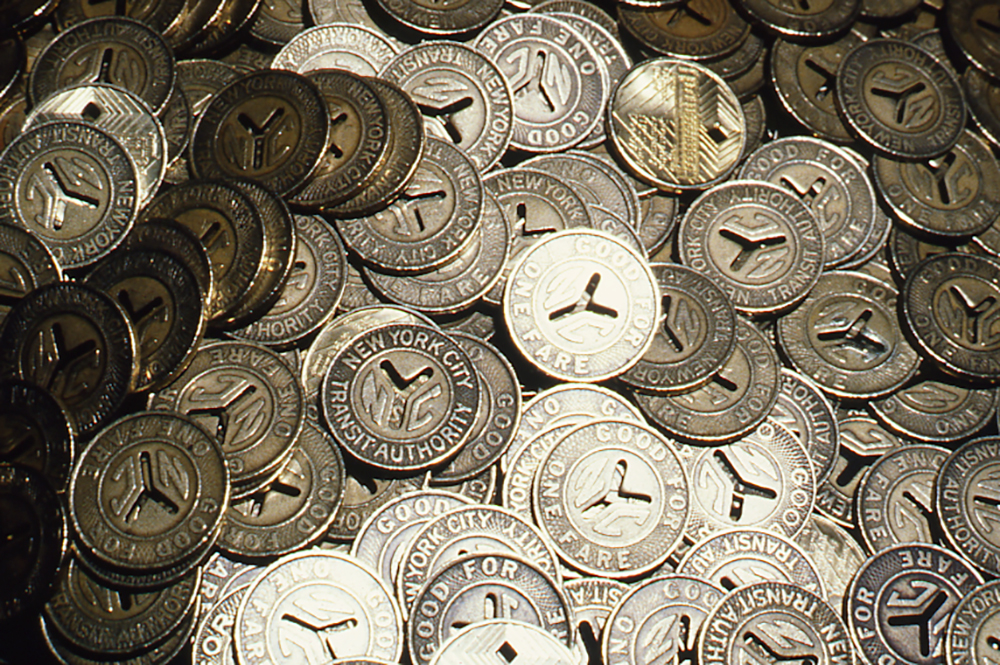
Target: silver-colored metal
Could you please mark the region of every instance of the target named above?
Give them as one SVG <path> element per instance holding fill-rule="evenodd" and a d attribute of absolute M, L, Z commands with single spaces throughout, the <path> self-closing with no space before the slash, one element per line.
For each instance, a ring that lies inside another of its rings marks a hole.
<path fill-rule="evenodd" d="M 938 381 L 926 380 L 904 388 L 886 397 L 869 402 L 868 407 L 886 426 L 903 436 L 932 443 L 958 441 L 971 437 L 988 424 L 994 417 L 1000 404 L 1000 392 L 993 388 L 971 388 Z"/>
<path fill-rule="evenodd" d="M 332 23 L 317 26 L 301 32 L 285 44 L 272 61 L 272 68 L 293 70 L 300 73 L 318 69 L 344 69 L 360 76 L 375 76 L 401 51 L 398 42 L 369 27 L 345 23 Z"/>
<path fill-rule="evenodd" d="M 953 611 L 948 624 L 945 646 L 946 662 L 950 665 L 967 665 L 987 662 L 995 656 L 997 637 L 1000 619 L 1000 581 L 994 580 L 977 588 L 959 602 Z"/>
<path fill-rule="evenodd" d="M 807 554 L 822 579 L 831 605 L 841 609 L 850 581 L 868 557 L 853 535 L 833 521 L 815 512 L 807 520 L 804 529 L 793 539 Z"/>
<path fill-rule="evenodd" d="M 468 625 L 455 633 L 436 649 L 429 665 L 464 665 L 481 659 L 488 662 L 501 658 L 510 663 L 517 659 L 520 665 L 579 665 L 577 655 L 560 640 L 542 628 L 518 619 L 497 618 L 488 619 Z"/>
<path fill-rule="evenodd" d="M 839 428 L 833 406 L 818 387 L 807 378 L 783 367 L 781 373 L 781 391 L 769 417 L 786 427 L 805 447 L 812 463 L 817 485 L 824 483 L 833 471 L 839 445 Z"/>
<path fill-rule="evenodd" d="M 997 487 L 997 475 L 1000 471 L 1000 438 L 988 437 L 972 440 L 951 453 L 939 470 L 934 484 L 935 492 L 934 504 L 949 543 L 981 570 L 992 576 L 1000 573 L 1000 537 L 996 528 L 1000 513 L 1000 492 Z"/>
<path fill-rule="evenodd" d="M 235 624 L 237 611 L 250 584 L 247 584 L 230 591 L 208 610 L 202 612 L 192 643 L 192 665 L 235 665 L 235 653 L 233 647 L 233 628 Z"/>

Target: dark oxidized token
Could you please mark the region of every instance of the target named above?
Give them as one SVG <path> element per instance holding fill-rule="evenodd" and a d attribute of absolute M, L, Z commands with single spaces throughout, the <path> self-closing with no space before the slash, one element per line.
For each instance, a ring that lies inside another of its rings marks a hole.
<path fill-rule="evenodd" d="M 715 0 L 697 2 L 669 3 L 674 5 L 654 8 L 635 8 L 623 3 L 618 5 L 618 16 L 622 26 L 645 46 L 657 52 L 686 59 L 710 59 L 724 56 L 735 50 L 749 37 L 750 26 L 729 2 Z"/>
<path fill-rule="evenodd" d="M 778 341 L 791 363 L 799 372 L 810 378 L 829 394 L 841 397 L 877 397 L 891 393 L 906 383 L 916 371 L 920 358 L 903 336 L 896 310 L 897 292 L 892 285 L 858 272 L 834 271 L 823 275 L 805 302 L 778 322 Z"/>
<path fill-rule="evenodd" d="M 265 487 L 244 498 L 232 501 L 226 510 L 217 547 L 226 554 L 246 559 L 256 559 L 280 556 L 303 548 L 324 536 L 342 500 L 345 477 L 343 462 L 337 445 L 319 425 L 307 420 L 298 436 L 290 457 L 281 473 Z"/>
<path fill-rule="evenodd" d="M 455 258 L 472 239 L 482 213 L 484 192 L 476 165 L 453 143 L 428 137 L 420 162 L 411 182 L 397 200 L 384 209 L 369 217 L 336 220 L 336 225 L 345 243 L 364 260 L 382 269 L 397 272 L 420 272 L 436 268 Z"/>
<path fill-rule="evenodd" d="M 738 311 L 752 314 L 769 313 L 786 309 L 805 298 L 819 278 L 825 259 L 825 242 L 819 221 L 812 211 L 799 197 L 776 185 L 761 181 L 741 180 L 723 184 L 708 191 L 692 203 L 680 225 L 678 233 L 678 250 L 682 262 L 720 284 Z"/>
<path fill-rule="evenodd" d="M 304 4 L 289 0 L 277 0 L 269 3 L 263 3 L 250 27 L 250 35 L 264 43 L 277 46 L 286 43 L 304 29 L 305 15 Z"/>
<path fill-rule="evenodd" d="M 87 437 L 94 432 L 118 409 L 136 381 L 138 369 L 136 361 L 138 354 L 135 332 L 125 313 L 115 300 L 95 289 L 73 282 L 57 282 L 36 289 L 19 301 L 8 315 L 0 337 L 0 365 L 15 377 L 29 381 L 49 391 L 69 413 L 77 433 Z"/>
<path fill-rule="evenodd" d="M 18 86 L 0 100 L 0 149 L 6 148 L 18 135 L 25 119 L 27 110 L 27 100 L 22 86 Z"/>
<path fill-rule="evenodd" d="M 437 35 L 454 35 L 475 30 L 486 25 L 499 13 L 503 5 L 503 0 L 493 0 L 481 1 L 461 0 L 443 3 L 432 0 L 379 0 L 378 5 L 391 16 L 402 24 L 426 34 Z"/>
<path fill-rule="evenodd" d="M 97 265 L 85 280 L 86 284 L 107 294 L 120 304 L 134 327 L 137 339 L 139 374 L 135 387 L 136 391 L 157 390 L 167 385 L 183 371 L 194 353 L 204 331 L 203 305 L 199 285 L 195 277 L 182 262 L 165 253 L 145 250 L 115 252 Z"/>
<path fill-rule="evenodd" d="M 196 422 L 177 413 L 140 412 L 118 420 L 99 433 L 81 454 L 71 481 L 69 503 L 74 526 L 81 541 L 99 562 L 125 570 L 143 571 L 179 565 L 214 537 L 229 498 L 229 474 L 220 448 Z"/>
<path fill-rule="evenodd" d="M 935 506 L 949 542 L 980 569 L 991 575 L 1000 574 L 1000 537 L 995 526 L 1000 520 L 1000 489 L 996 480 L 1000 474 L 1000 438 L 986 437 L 968 442 L 952 453 L 940 468 L 935 484 L 936 491 Z"/>
<path fill-rule="evenodd" d="M 482 398 L 476 369 L 466 353 L 443 332 L 424 325 L 392 325 L 370 330 L 354 337 L 336 356 L 326 373 L 322 387 L 322 406 L 325 419 L 336 439 L 350 455 L 373 466 L 393 471 L 413 471 L 427 469 L 454 456 L 469 437 Z"/>
<path fill-rule="evenodd" d="M 1000 392 L 992 388 L 971 388 L 930 380 L 926 380 L 900 390 L 884 398 L 870 401 L 868 405 L 872 411 L 886 426 L 904 436 L 933 443 L 963 440 L 975 434 L 991 421 L 1000 403 Z"/>
<path fill-rule="evenodd" d="M 1000 75 L 1000 55 L 996 43 L 996 34 L 993 30 L 1000 18 L 1000 8 L 992 0 L 954 0 L 946 4 L 947 26 L 949 34 L 974 66 L 992 76 Z"/>
<path fill-rule="evenodd" d="M 276 352 L 246 342 L 216 342 L 201 346 L 185 372 L 166 388 L 150 396 L 149 407 L 153 409 L 177 411 L 191 417 L 217 440 L 222 449 L 234 484 L 242 484 L 264 477 L 280 468 L 287 458 L 304 418 L 304 401 L 302 392 L 292 369 Z"/>
<path fill-rule="evenodd" d="M 698 643 L 697 662 L 701 665 L 725 665 L 733 663 L 767 662 L 770 658 L 779 661 L 799 659 L 818 665 L 853 665 L 856 661 L 850 635 L 841 614 L 818 595 L 787 583 L 767 581 L 745 586 L 729 594 L 717 604 L 705 621 Z"/>
<path fill-rule="evenodd" d="M 934 512 L 934 496 L 935 478 L 949 454 L 949 450 L 940 446 L 912 444 L 891 451 L 880 457 L 868 468 L 858 487 L 856 498 L 856 513 L 864 543 L 870 553 L 877 553 L 893 545 L 904 543 L 943 544 L 938 517 Z"/>
<path fill-rule="evenodd" d="M 338 234 L 320 218 L 300 215 L 294 215 L 296 244 L 291 271 L 277 300 L 271 308 L 249 326 L 228 333 L 234 337 L 281 348 L 301 340 L 323 326 L 334 314 L 344 292 L 346 281 L 346 253 Z"/>
<path fill-rule="evenodd" d="M 256 181 L 280 195 L 289 194 L 301 186 L 316 169 L 328 147 L 330 119 L 325 99 L 315 85 L 303 76 L 288 71 L 264 70 L 249 74 L 227 85 L 212 97 L 200 117 L 190 147 L 192 173 L 201 178 L 246 177 Z"/>
<path fill-rule="evenodd" d="M 534 512 L 540 528 L 553 544 L 559 556 L 571 566 L 587 574 L 628 579 L 656 567 L 664 561 L 683 536 L 689 513 L 689 483 L 672 442 L 650 427 L 624 421 L 600 420 L 577 427 L 562 438 L 539 464 L 534 483 Z"/>
<path fill-rule="evenodd" d="M 206 305 L 212 302 L 214 293 L 214 282 L 212 268 L 207 251 L 198 236 L 178 222 L 170 219 L 148 219 L 134 226 L 118 248 L 125 250 L 147 250 L 165 253 L 182 262 L 195 276 L 198 282 L 202 298 Z"/>
<path fill-rule="evenodd" d="M 918 345 L 947 372 L 971 378 L 997 382 L 1000 375 L 1000 260 L 967 254 L 941 254 L 924 260 L 908 275 L 901 294 L 903 314 Z"/>
<path fill-rule="evenodd" d="M 25 467 L 0 463 L 0 539 L 3 555 L 0 561 L 0 619 L 5 621 L 25 612 L 34 610 L 47 599 L 56 580 L 66 549 L 66 520 L 58 495 L 40 474 Z"/>
<path fill-rule="evenodd" d="M 413 662 L 419 665 L 429 665 L 437 648 L 466 625 L 500 616 L 539 626 L 571 648 L 574 643 L 573 618 L 569 603 L 559 583 L 529 560 L 517 555 L 500 552 L 472 554 L 458 558 L 429 578 L 414 601 L 407 632 L 407 641 Z"/>
<path fill-rule="evenodd" d="M 371 568 L 344 554 L 326 551 L 309 550 L 282 557 L 269 566 L 249 587 L 238 610 L 234 627 L 236 654 L 241 665 L 261 665 L 289 660 L 301 663 L 326 663 L 333 657 L 369 657 L 397 663 L 403 649 L 402 617 L 389 589 Z"/>
<path fill-rule="evenodd" d="M 389 145 L 389 122 L 383 102 L 371 84 L 365 79 L 349 72 L 323 69 L 308 72 L 307 78 L 315 84 L 325 99 L 330 117 L 330 129 L 329 144 L 315 172 L 291 200 L 293 204 L 313 208 L 336 205 L 348 199 L 363 189 L 375 175 L 377 168 L 383 164 Z"/>
<path fill-rule="evenodd" d="M 871 664 L 893 662 L 911 665 L 926 665 L 943 662 L 948 618 L 961 599 L 974 591 L 983 579 L 964 559 L 941 547 L 923 544 L 905 544 L 891 547 L 868 559 L 852 581 L 845 605 L 845 612 L 852 638 L 864 661 Z"/>
<path fill-rule="evenodd" d="M 93 263 L 114 249 L 133 225 L 138 205 L 138 177 L 134 163 L 126 150 L 111 134 L 88 123 L 67 121 L 43 125 L 18 137 L 0 155 L 0 222 L 22 227 L 34 233 L 52 252 L 62 269 L 76 268 Z"/>
<path fill-rule="evenodd" d="M 29 83 L 30 96 L 35 104 L 39 103 L 59 89 L 80 83 L 103 82 L 121 86 L 145 100 L 156 114 L 161 110 L 170 96 L 175 79 L 173 54 L 161 36 L 151 28 L 138 21 L 121 17 L 105 17 L 86 21 L 60 33 L 37 58 L 32 68 Z"/>
<path fill-rule="evenodd" d="M 781 391 L 769 416 L 787 428 L 805 447 L 811 459 L 818 486 L 827 480 L 833 471 L 839 445 L 839 428 L 833 406 L 819 388 L 807 378 L 786 368 L 781 368 Z"/>
<path fill-rule="evenodd" d="M 722 368 L 732 355 L 736 342 L 736 313 L 724 292 L 715 283 L 696 271 L 680 265 L 663 263 L 650 265 L 661 292 L 661 319 L 652 344 L 636 365 L 620 376 L 620 380 L 635 387 L 658 392 L 684 392 L 705 384 Z"/>
<path fill-rule="evenodd" d="M 823 0 L 819 2 L 792 3 L 781 0 L 740 0 L 738 4 L 742 6 L 750 16 L 769 28 L 780 34 L 799 39 L 810 38 L 828 38 L 848 28 L 857 16 L 861 8 L 861 0 Z"/>
<path fill-rule="evenodd" d="M 1000 624 L 1000 580 L 994 580 L 975 589 L 956 606 L 949 621 L 945 646 L 946 662 L 950 665 L 971 665 L 977 663 L 987 663 L 995 658 Z"/>
<path fill-rule="evenodd" d="M 15 302 L 34 289 L 45 284 L 62 279 L 62 271 L 48 247 L 35 235 L 20 228 L 5 224 L 0 224 L 0 326 Z"/>
<path fill-rule="evenodd" d="M 396 57 L 380 72 L 380 76 L 398 85 L 413 97 L 424 116 L 427 130 L 436 137 L 452 141 L 468 155 L 483 173 L 496 164 L 507 149 L 513 133 L 513 97 L 509 83 L 498 67 L 477 50 L 463 44 L 449 41 L 432 41 L 411 47 Z"/>
<path fill-rule="evenodd" d="M 702 579 L 681 575 L 666 575 L 651 578 L 630 589 L 615 606 L 604 628 L 601 645 L 601 652 L 607 665 L 628 665 L 636 663 L 671 662 L 692 662 L 697 646 L 697 638 L 708 615 L 726 594 L 724 590 Z"/>
<path fill-rule="evenodd" d="M 467 442 L 463 445 L 457 456 L 444 467 L 434 473 L 434 480 L 442 482 L 456 482 L 468 479 L 480 474 L 504 454 L 517 431 L 521 415 L 521 393 L 517 374 L 506 358 L 495 347 L 472 335 L 465 333 L 453 333 L 452 337 L 472 361 L 480 378 L 481 401 L 475 424 Z"/>
<path fill-rule="evenodd" d="M 207 305 L 206 318 L 210 320 L 222 317 L 238 308 L 244 295 L 249 291 L 261 265 L 266 248 L 263 224 L 252 201 L 231 184 L 220 181 L 192 181 L 165 191 L 144 210 L 142 221 L 160 219 L 174 220 L 192 232 L 199 239 L 211 262 L 214 287 L 213 299 Z"/>
<path fill-rule="evenodd" d="M 917 161 L 902 161 L 881 156 L 874 158 L 874 174 L 880 191 L 898 218 L 917 232 L 945 239 L 961 239 L 984 231 L 1000 218 L 1000 167 L 985 142 L 968 130 L 962 132 L 957 144 L 945 155 L 936 159 Z"/>
<path fill-rule="evenodd" d="M 395 200 L 411 181 L 420 164 L 425 144 L 424 122 L 417 105 L 408 94 L 394 84 L 375 78 L 367 78 L 368 83 L 375 89 L 385 108 L 389 124 L 389 144 L 384 163 L 370 183 L 353 197 L 338 205 L 324 207 L 322 212 L 334 218 L 356 217 L 371 214 L 382 209 Z"/>
<path fill-rule="evenodd" d="M 66 490 L 74 455 L 75 434 L 69 415 L 48 391 L 27 381 L 8 379 L 0 383 L 0 463 L 22 465 L 41 473 L 57 492 Z"/>
<path fill-rule="evenodd" d="M 974 121 L 986 138 L 995 145 L 1000 144 L 1000 86 L 991 77 L 974 67 L 968 67 L 962 78 L 965 98 Z"/>
<path fill-rule="evenodd" d="M 736 344 L 728 360 L 704 385 L 691 391 L 675 395 L 663 395 L 647 392 L 636 392 L 636 400 L 642 410 L 655 422 L 669 432 L 688 441 L 703 442 L 720 442 L 734 439 L 750 431 L 768 416 L 778 398 L 780 383 L 780 362 L 771 342 L 752 323 L 738 317 L 735 329 Z"/>
<path fill-rule="evenodd" d="M 965 125 L 966 113 L 961 87 L 953 73 L 928 52 L 910 43 L 888 39 L 873 39 L 848 52 L 838 67 L 835 93 L 839 112 L 852 132 L 883 153 L 900 158 L 925 159 L 942 155 L 952 148 L 958 140 Z"/>
<path fill-rule="evenodd" d="M 178 18 L 178 14 L 185 8 L 184 0 L 170 0 L 166 2 L 153 2 L 146 0 L 129 3 L 121 8 L 103 3 L 91 3 L 84 0 L 59 2 L 54 16 L 55 22 L 60 32 L 88 19 L 117 15 L 123 15 L 140 21 L 160 33 L 167 29 Z"/>

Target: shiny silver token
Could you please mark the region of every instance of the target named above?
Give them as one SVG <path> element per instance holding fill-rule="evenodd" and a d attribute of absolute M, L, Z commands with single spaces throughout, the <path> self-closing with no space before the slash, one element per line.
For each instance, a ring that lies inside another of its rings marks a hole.
<path fill-rule="evenodd" d="M 611 612 L 631 587 L 623 582 L 603 577 L 583 577 L 565 581 L 563 585 L 577 624 L 577 631 L 582 642 L 587 643 L 593 640 L 593 644 L 599 647 L 599 641 Z"/>
<path fill-rule="evenodd" d="M 974 435 L 991 421 L 1000 403 L 1000 392 L 993 388 L 971 388 L 937 381 L 927 380 L 902 389 L 884 398 L 870 401 L 868 405 L 877 418 L 888 427 L 901 435 L 931 443 L 958 441 Z"/>
<path fill-rule="evenodd" d="M 493 23 L 478 36 L 474 46 L 498 66 L 509 82 L 514 100 L 514 131 L 511 141 L 511 147 L 529 152 L 555 152 L 574 146 L 586 138 L 596 125 L 605 105 L 608 93 L 607 72 L 597 53 L 583 37 L 564 22 L 544 14 L 526 13 L 506 17 Z"/>
<path fill-rule="evenodd" d="M 970 665 L 995 662 L 1000 624 L 1000 580 L 994 580 L 975 589 L 956 606 L 949 621 L 945 646 L 946 662 L 950 665 Z"/>
<path fill-rule="evenodd" d="M 811 459 L 818 486 L 827 480 L 833 471 L 839 445 L 839 428 L 833 406 L 819 388 L 812 381 L 797 373 L 782 367 L 781 374 L 781 392 L 769 416 L 788 429 L 805 447 Z"/>
<path fill-rule="evenodd" d="M 389 589 L 372 569 L 345 555 L 328 551 L 308 550 L 280 558 L 268 567 L 248 588 L 239 608 L 234 628 L 237 662 L 243 665 L 259 665 L 284 661 L 322 663 L 338 657 L 373 657 L 392 662 L 398 661 L 403 649 L 402 617 Z"/>
<path fill-rule="evenodd" d="M 556 233 L 537 242 L 524 252 L 508 278 L 504 298 L 504 313 L 513 341 L 522 355 L 538 368 L 554 377 L 569 381 L 600 381 L 621 373 L 636 363 L 652 343 L 659 310 L 659 292 L 654 278 L 644 258 L 635 250 L 609 235 L 597 231 L 578 229 Z"/>
<path fill-rule="evenodd" d="M 249 585 L 244 585 L 221 597 L 215 605 L 202 613 L 192 644 L 192 665 L 235 665 L 235 653 L 233 647 L 233 629 L 238 609 Z"/>
<path fill-rule="evenodd" d="M 600 421 L 579 426 L 563 437 L 540 463 L 533 483 L 534 512 L 540 528 L 553 544 L 559 556 L 571 566 L 587 574 L 619 578 L 630 578 L 655 568 L 665 560 L 683 535 L 689 515 L 688 479 L 671 442 L 650 427 L 624 421 Z"/>
<path fill-rule="evenodd" d="M 578 665 L 577 656 L 564 643 L 541 627 L 516 619 L 500 618 L 499 616 L 467 625 L 454 634 L 438 647 L 430 661 L 431 665 L 467 665 L 470 661 L 482 659 L 486 662 L 502 662 L 513 663 L 516 659 L 519 665 Z"/>
<path fill-rule="evenodd" d="M 871 664 L 892 662 L 909 665 L 929 665 L 943 662 L 948 619 L 961 599 L 972 593 L 983 581 L 977 571 L 963 559 L 950 551 L 938 546 L 923 544 L 903 544 L 886 549 L 868 559 L 852 581 L 845 605 L 845 615 L 852 638 L 864 662 Z"/>
<path fill-rule="evenodd" d="M 935 506 L 949 543 L 981 569 L 992 576 L 1000 573 L 1000 537 L 996 528 L 1000 519 L 1000 487 L 997 480 L 1000 475 L 1000 438 L 988 437 L 970 441 L 951 453 L 939 470 L 935 484 Z"/>
<path fill-rule="evenodd" d="M 327 533 L 327 539 L 339 543 L 352 540 L 356 537 L 365 520 L 380 507 L 395 498 L 404 494 L 422 489 L 424 476 L 416 476 L 396 478 L 388 478 L 372 477 L 367 471 L 363 474 L 355 475 L 352 469 L 348 469 L 343 500 Z M 350 551 L 349 545 L 344 545 L 344 552 Z"/>
<path fill-rule="evenodd" d="M 272 62 L 272 68 L 293 70 L 299 73 L 320 69 L 343 69 L 361 76 L 375 76 L 400 52 L 398 43 L 373 29 L 364 26 L 345 23 L 334 23 L 310 28 L 299 33 L 284 45 Z"/>
<path fill-rule="evenodd" d="M 698 664 L 703 665 L 726 665 L 730 663 L 781 662 L 799 659 L 818 665 L 852 665 L 856 662 L 849 631 L 839 612 L 818 595 L 790 584 L 778 582 L 761 582 L 735 590 L 719 603 L 705 621 L 698 643 Z"/>
<path fill-rule="evenodd" d="M 515 451 L 505 471 L 501 488 L 501 500 L 504 507 L 526 519 L 533 519 L 533 485 L 535 476 L 540 463 L 556 445 L 559 441 L 577 426 L 576 424 L 565 424 L 548 428 L 529 439 Z M 598 419 L 589 416 L 583 422 L 591 422 Z"/>
<path fill-rule="evenodd" d="M 815 512 L 807 519 L 805 528 L 793 539 L 807 554 L 821 578 L 830 604 L 836 608 L 841 608 L 850 582 L 868 557 L 852 534 L 833 521 Z"/>
<path fill-rule="evenodd" d="M 825 262 L 825 242 L 819 222 L 811 210 L 798 197 L 775 185 L 757 181 L 733 181 L 713 188 L 693 202 L 681 222 L 678 233 L 678 250 L 682 263 L 704 274 L 720 285 L 730 298 L 738 311 L 750 314 L 772 313 L 789 308 L 806 297 L 818 279 Z"/>

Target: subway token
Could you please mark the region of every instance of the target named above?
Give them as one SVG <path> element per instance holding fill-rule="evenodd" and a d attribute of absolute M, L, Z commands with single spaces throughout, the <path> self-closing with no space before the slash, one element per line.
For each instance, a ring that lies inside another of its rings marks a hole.
<path fill-rule="evenodd" d="M 528 520 L 533 519 L 533 485 L 537 470 L 541 462 L 559 442 L 565 436 L 579 424 L 594 421 L 595 416 L 583 417 L 580 423 L 554 425 L 526 440 L 513 454 L 507 464 L 501 489 L 502 506 Z"/>
<path fill-rule="evenodd" d="M 812 381 L 797 373 L 782 367 L 781 372 L 781 392 L 769 416 L 788 429 L 805 447 L 812 463 L 818 486 L 825 482 L 833 471 L 839 445 L 839 428 L 833 406 L 818 387 Z"/>
<path fill-rule="evenodd" d="M 0 457 L 0 463 L 18 465 L 29 468 L 41 474 L 58 493 L 66 490 L 75 454 L 76 435 L 68 413 L 48 391 L 28 381 L 12 379 L 0 381 Z"/>
<path fill-rule="evenodd" d="M 676 198 L 665 193 L 658 193 L 640 197 L 640 208 L 638 233 L 640 240 L 645 248 L 647 256 L 654 257 L 670 240 L 677 223 L 678 202 Z"/>
<path fill-rule="evenodd" d="M 365 77 L 375 76 L 400 52 L 397 42 L 369 26 L 343 23 L 323 23 L 299 33 L 285 44 L 272 61 L 272 68 L 289 70 L 301 73 L 319 69 L 340 69 Z"/>
<path fill-rule="evenodd" d="M 250 35 L 263 43 L 274 46 L 279 46 L 288 42 L 305 29 L 305 4 L 288 0 L 280 0 L 274 2 L 261 4 L 249 29 Z"/>
<path fill-rule="evenodd" d="M 587 649 L 600 648 L 600 639 L 611 613 L 625 594 L 629 592 L 630 586 L 620 581 L 602 577 L 582 577 L 576 579 L 565 581 L 563 586 L 576 622 L 576 629 L 579 636 L 578 647 L 586 645 Z"/>
<path fill-rule="evenodd" d="M 978 254 L 986 252 L 981 241 L 989 236 L 989 230 L 982 235 L 974 238 L 974 242 L 956 244 L 954 239 L 941 238 L 932 241 L 926 237 L 915 235 L 906 229 L 897 226 L 892 229 L 887 245 L 888 253 L 894 273 L 898 280 L 903 282 L 910 275 L 917 264 L 933 255 L 948 253 L 967 253 Z"/>
<path fill-rule="evenodd" d="M 62 279 L 62 271 L 51 252 L 37 236 L 19 227 L 3 224 L 0 228 L 0 270 L 11 278 L 0 283 L 0 327 L 15 302 L 38 287 Z"/>
<path fill-rule="evenodd" d="M 200 614 L 197 628 L 192 639 L 192 665 L 235 665 L 235 653 L 233 647 L 233 629 L 238 609 L 248 587 L 248 585 L 235 589 L 219 599 L 211 608 L 204 609 Z"/>
<path fill-rule="evenodd" d="M 982 133 L 994 146 L 1000 144 L 1000 86 L 993 82 L 992 78 L 976 67 L 968 67 L 962 77 L 963 88 L 971 116 Z"/>
<path fill-rule="evenodd" d="M 754 19 L 768 28 L 780 34 L 796 39 L 819 39 L 832 37 L 848 28 L 855 20 L 861 9 L 861 0 L 828 0 L 824 2 L 795 5 L 782 2 L 778 0 L 740 0 L 739 5 Z"/>
<path fill-rule="evenodd" d="M 199 591 L 200 601 L 200 613 L 205 614 L 234 588 L 245 585 L 243 581 L 236 582 L 237 578 L 246 576 L 250 570 L 260 568 L 251 564 L 230 559 L 218 552 L 214 552 L 204 561 L 202 580 Z"/>
<path fill-rule="evenodd" d="M 381 31 L 381 29 L 370 16 L 364 4 L 359 0 L 337 0 L 333 2 L 328 2 L 321 0 L 308 0 L 308 9 L 314 25 L 320 26 L 341 23 L 359 25 Z"/>
<path fill-rule="evenodd" d="M 940 467 L 936 478 L 934 503 L 949 543 L 988 575 L 1000 574 L 1000 539 L 995 528 L 1000 500 L 995 479 L 1000 468 L 997 453 L 1000 448 L 1000 440 L 993 436 L 971 440 L 951 453 Z"/>
<path fill-rule="evenodd" d="M 644 6 L 647 2 L 618 4 L 618 17 L 622 26 L 646 47 L 656 52 L 683 59 L 704 60 L 722 57 L 734 51 L 747 40 L 750 33 L 750 26 L 729 2 L 698 2 L 694 8 L 682 3 L 676 3 L 672 6 Z"/>
<path fill-rule="evenodd" d="M 931 380 L 925 380 L 900 390 L 884 398 L 871 401 L 867 404 L 876 417 L 888 427 L 901 435 L 930 443 L 959 441 L 973 436 L 991 421 L 1000 403 L 1000 393 L 992 388 L 972 388 Z"/>
<path fill-rule="evenodd" d="M 522 661 L 552 665 L 577 665 L 579 661 L 578 654 L 566 647 L 565 643 L 540 627 L 517 619 L 489 618 L 465 626 L 442 643 L 435 651 L 430 661 L 431 665 L 461 665 L 484 654 L 496 654 L 511 663 L 520 656 Z"/>
<path fill-rule="evenodd" d="M 945 645 L 946 661 L 949 665 L 963 665 L 967 663 L 980 663 L 994 655 L 1000 608 L 1000 597 L 998 593 L 1000 581 L 994 580 L 977 588 L 959 602 L 949 620 Z"/>
<path fill-rule="evenodd" d="M 462 2 L 443 4 L 418 0 L 379 0 L 378 6 L 402 25 L 428 35 L 452 35 L 456 36 L 482 28 L 497 16 L 503 5 L 503 0 L 490 0 L 486 2 Z"/>
<path fill-rule="evenodd" d="M 25 93 L 22 85 L 18 85 L 6 95 L 0 99 L 0 151 L 12 142 L 19 133 L 25 119 L 28 105 Z"/>
<path fill-rule="evenodd" d="M 815 512 L 807 519 L 805 527 L 793 540 L 807 553 L 822 580 L 831 606 L 841 609 L 850 581 L 868 557 L 852 534 L 833 521 Z"/>
<path fill-rule="evenodd" d="M 393 477 L 383 478 L 372 476 L 369 469 L 354 469 L 347 463 L 346 468 L 347 472 L 343 500 L 327 533 L 328 540 L 337 541 L 349 541 L 357 537 L 361 527 L 371 514 L 393 499 L 407 493 L 420 490 L 423 485 L 424 475 L 405 477 Z M 345 552 L 349 550 L 347 545 Z"/>
<path fill-rule="evenodd" d="M 995 43 L 995 36 L 991 29 L 995 25 L 998 18 L 998 10 L 995 2 L 975 2 L 971 0 L 957 0 L 946 4 L 945 9 L 946 23 L 949 35 L 957 43 L 963 54 L 975 67 L 992 76 L 1000 75 L 1000 58 Z"/>
<path fill-rule="evenodd" d="M 173 220 L 167 219 L 148 219 L 134 226 L 118 248 L 124 251 L 147 250 L 168 254 L 182 263 L 197 279 L 202 299 L 206 304 L 212 302 L 214 294 L 214 279 L 207 251 L 198 237 L 186 227 Z"/>
<path fill-rule="evenodd" d="M 477 475 L 462 481 L 436 480 L 433 474 L 426 474 L 423 488 L 448 491 L 468 499 L 477 504 L 491 504 L 495 497 L 498 478 L 497 465 L 493 464 Z"/>
<path fill-rule="evenodd" d="M 168 170 L 174 164 L 185 159 L 185 153 L 194 121 L 190 104 L 178 81 L 160 117 L 167 146 L 166 161 Z"/>

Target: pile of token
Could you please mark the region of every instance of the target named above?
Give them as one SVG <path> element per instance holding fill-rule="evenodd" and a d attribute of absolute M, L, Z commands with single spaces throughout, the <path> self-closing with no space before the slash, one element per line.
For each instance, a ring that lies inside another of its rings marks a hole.
<path fill-rule="evenodd" d="M 817 665 L 958 665 L 1000 662 L 1000 173 L 1000 0 L 584 0 L 433 2 L 418 0 L 152 0 L 130 3 L 30 0 L 0 3 L 0 538 L 0 663 L 167 665 L 557 663 L 563 665 L 717 665 L 788 662 Z"/>

